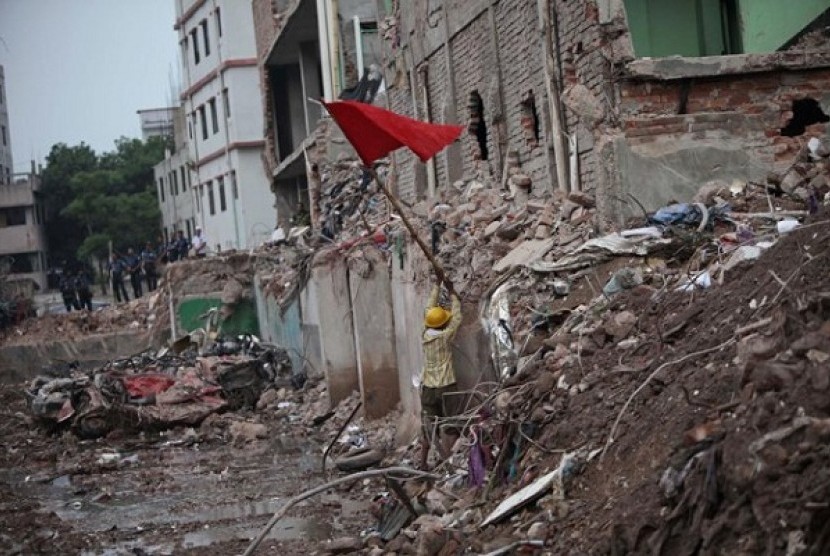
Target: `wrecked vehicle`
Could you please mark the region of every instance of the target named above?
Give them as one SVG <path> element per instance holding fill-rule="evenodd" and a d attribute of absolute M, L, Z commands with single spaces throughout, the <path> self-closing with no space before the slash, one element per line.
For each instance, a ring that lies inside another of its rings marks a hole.
<path fill-rule="evenodd" d="M 245 336 L 232 340 L 219 339 L 201 356 L 191 349 L 179 354 L 171 354 L 164 350 L 159 354 L 145 353 L 128 358 L 112 361 L 101 367 L 87 372 L 71 371 L 71 375 L 55 378 L 41 375 L 32 381 L 26 391 L 30 410 L 37 422 L 52 431 L 70 430 L 81 438 L 99 438 L 117 429 L 129 431 L 169 429 L 178 426 L 195 426 L 212 413 L 254 407 L 264 390 L 289 384 L 303 384 L 291 372 L 291 364 L 286 351 L 278 347 L 261 344 L 257 338 Z"/>

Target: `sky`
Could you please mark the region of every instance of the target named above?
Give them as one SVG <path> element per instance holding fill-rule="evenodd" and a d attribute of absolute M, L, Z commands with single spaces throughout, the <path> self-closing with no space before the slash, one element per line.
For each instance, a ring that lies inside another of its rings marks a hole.
<path fill-rule="evenodd" d="M 31 158 L 43 163 L 53 144 L 61 142 L 72 146 L 84 142 L 100 153 L 113 150 L 115 140 L 122 136 L 141 137 L 137 110 L 177 104 L 171 91 L 179 82 L 177 35 L 173 28 L 175 17 L 175 0 L 0 0 L 0 65 L 4 66 L 10 131 L 15 171 L 27 171 Z"/>

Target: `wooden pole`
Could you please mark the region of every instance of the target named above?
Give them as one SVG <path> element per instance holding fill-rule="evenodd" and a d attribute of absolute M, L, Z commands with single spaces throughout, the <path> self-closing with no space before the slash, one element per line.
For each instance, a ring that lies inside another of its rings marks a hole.
<path fill-rule="evenodd" d="M 368 168 L 369 172 L 376 181 L 400 217 L 404 225 L 433 267 L 439 282 L 444 284 L 451 295 L 457 296 L 452 283 L 447 276 L 442 266 L 435 258 L 409 221 L 399 200 L 392 194 L 373 168 Z"/>
<path fill-rule="evenodd" d="M 542 46 L 544 78 L 549 107 L 551 128 L 551 138 L 554 152 L 558 185 L 559 189 L 566 192 L 569 190 L 569 181 L 568 160 L 566 152 L 563 115 L 561 110 L 559 85 L 556 77 L 555 50 L 559 46 L 554 44 L 554 38 L 548 0 L 537 0 L 537 5 L 540 37 Z"/>

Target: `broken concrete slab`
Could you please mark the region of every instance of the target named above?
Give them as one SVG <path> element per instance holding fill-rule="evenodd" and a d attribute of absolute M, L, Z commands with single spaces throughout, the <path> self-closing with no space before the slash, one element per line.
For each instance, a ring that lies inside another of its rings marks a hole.
<path fill-rule="evenodd" d="M 532 263 L 543 257 L 546 253 L 552 249 L 555 243 L 555 238 L 548 238 L 546 239 L 537 239 L 527 240 L 514 249 L 496 263 L 493 268 L 494 272 L 500 273 L 510 269 Z"/>

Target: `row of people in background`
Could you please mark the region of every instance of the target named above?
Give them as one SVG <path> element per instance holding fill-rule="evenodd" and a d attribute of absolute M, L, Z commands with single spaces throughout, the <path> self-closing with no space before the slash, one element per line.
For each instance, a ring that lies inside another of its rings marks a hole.
<path fill-rule="evenodd" d="M 124 283 L 125 277 L 129 277 L 130 284 L 135 298 L 143 296 L 143 282 L 146 281 L 147 292 L 153 292 L 158 286 L 158 263 L 176 262 L 188 258 L 192 246 L 194 257 L 205 257 L 207 248 L 207 239 L 198 226 L 192 243 L 186 238 L 180 229 L 172 240 L 166 244 L 162 242 L 154 249 L 150 241 L 138 255 L 133 248 L 129 248 L 125 256 L 113 252 L 108 266 L 113 292 L 117 302 L 130 300 Z"/>
<path fill-rule="evenodd" d="M 59 286 L 63 301 L 67 311 L 86 309 L 92 311 L 92 300 L 93 296 L 92 287 L 92 281 L 88 275 L 84 270 L 77 270 L 74 274 L 65 267 L 63 273 L 60 279 Z"/>

